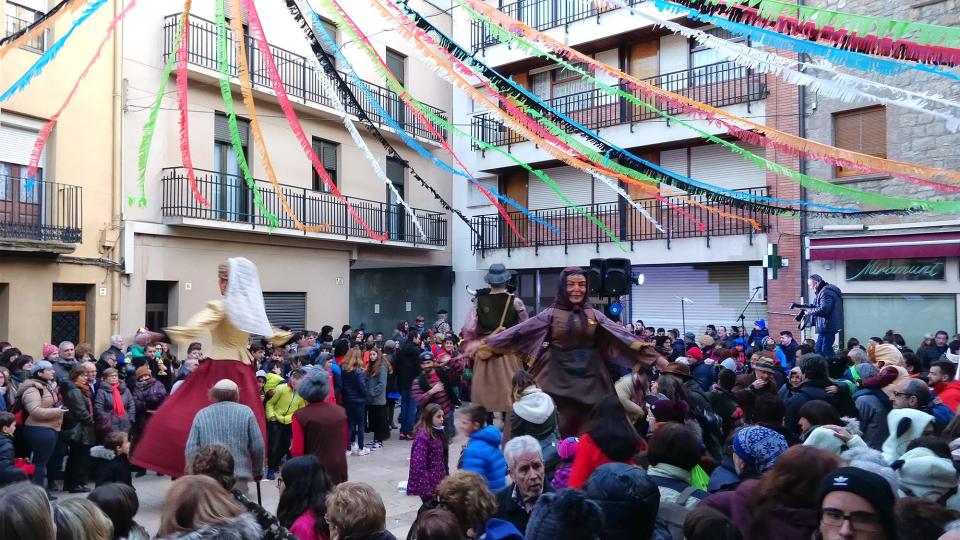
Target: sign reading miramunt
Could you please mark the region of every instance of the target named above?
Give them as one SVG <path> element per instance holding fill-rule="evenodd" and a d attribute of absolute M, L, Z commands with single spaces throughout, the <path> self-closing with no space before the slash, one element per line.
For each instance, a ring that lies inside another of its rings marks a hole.
<path fill-rule="evenodd" d="M 849 260 L 846 264 L 846 281 L 902 281 L 941 280 L 945 279 L 946 258 L 923 258 L 921 259 L 887 259 Z"/>

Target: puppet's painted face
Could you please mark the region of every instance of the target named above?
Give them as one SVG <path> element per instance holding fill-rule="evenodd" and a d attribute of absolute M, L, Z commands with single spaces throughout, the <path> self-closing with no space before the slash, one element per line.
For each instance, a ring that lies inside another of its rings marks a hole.
<path fill-rule="evenodd" d="M 566 282 L 565 291 L 568 299 L 572 304 L 577 305 L 581 304 L 585 299 L 587 292 L 587 281 L 584 275 L 575 274 L 567 277 Z"/>

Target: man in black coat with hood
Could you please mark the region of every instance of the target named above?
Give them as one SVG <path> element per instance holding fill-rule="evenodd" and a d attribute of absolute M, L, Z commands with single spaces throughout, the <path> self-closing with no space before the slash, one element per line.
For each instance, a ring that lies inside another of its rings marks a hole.
<path fill-rule="evenodd" d="M 815 324 L 817 336 L 814 352 L 827 359 L 832 359 L 834 355 L 833 345 L 837 335 L 843 328 L 843 318 L 842 293 L 836 285 L 828 284 L 819 274 L 812 274 L 807 281 L 814 296 L 814 304 L 806 313 L 806 317 L 812 317 Z"/>

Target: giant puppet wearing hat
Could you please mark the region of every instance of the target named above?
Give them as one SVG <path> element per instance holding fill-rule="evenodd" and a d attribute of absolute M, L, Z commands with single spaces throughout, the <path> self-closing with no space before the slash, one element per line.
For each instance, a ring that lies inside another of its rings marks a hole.
<path fill-rule="evenodd" d="M 478 291 L 463 327 L 463 335 L 466 342 L 464 347 L 465 355 L 472 359 L 473 371 L 471 394 L 472 402 L 484 406 L 488 411 L 503 412 L 510 410 L 512 403 L 511 397 L 513 376 L 522 366 L 519 356 L 511 352 L 492 354 L 479 346 L 489 337 L 510 328 L 528 319 L 528 314 L 522 300 L 507 290 L 507 285 L 513 274 L 502 264 L 496 263 L 491 265 L 484 279 L 491 288 Z"/>

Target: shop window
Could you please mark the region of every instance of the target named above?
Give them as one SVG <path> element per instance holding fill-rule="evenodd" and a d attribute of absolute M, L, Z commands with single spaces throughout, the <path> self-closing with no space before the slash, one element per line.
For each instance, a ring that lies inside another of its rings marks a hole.
<path fill-rule="evenodd" d="M 833 117 L 834 139 L 834 146 L 872 156 L 883 158 L 887 158 L 886 127 L 885 107 L 881 106 L 834 113 Z M 836 167 L 835 176 L 840 177 L 852 176 L 862 174 L 859 170 L 850 168 Z"/>
<path fill-rule="evenodd" d="M 956 295 L 900 294 L 852 295 L 848 294 L 843 297 L 844 319 L 844 340 L 855 337 L 865 344 L 870 337 L 880 335 L 887 329 L 893 329 L 904 337 L 908 347 L 917 350 L 925 334 L 935 331 L 939 328 L 956 328 Z"/>

